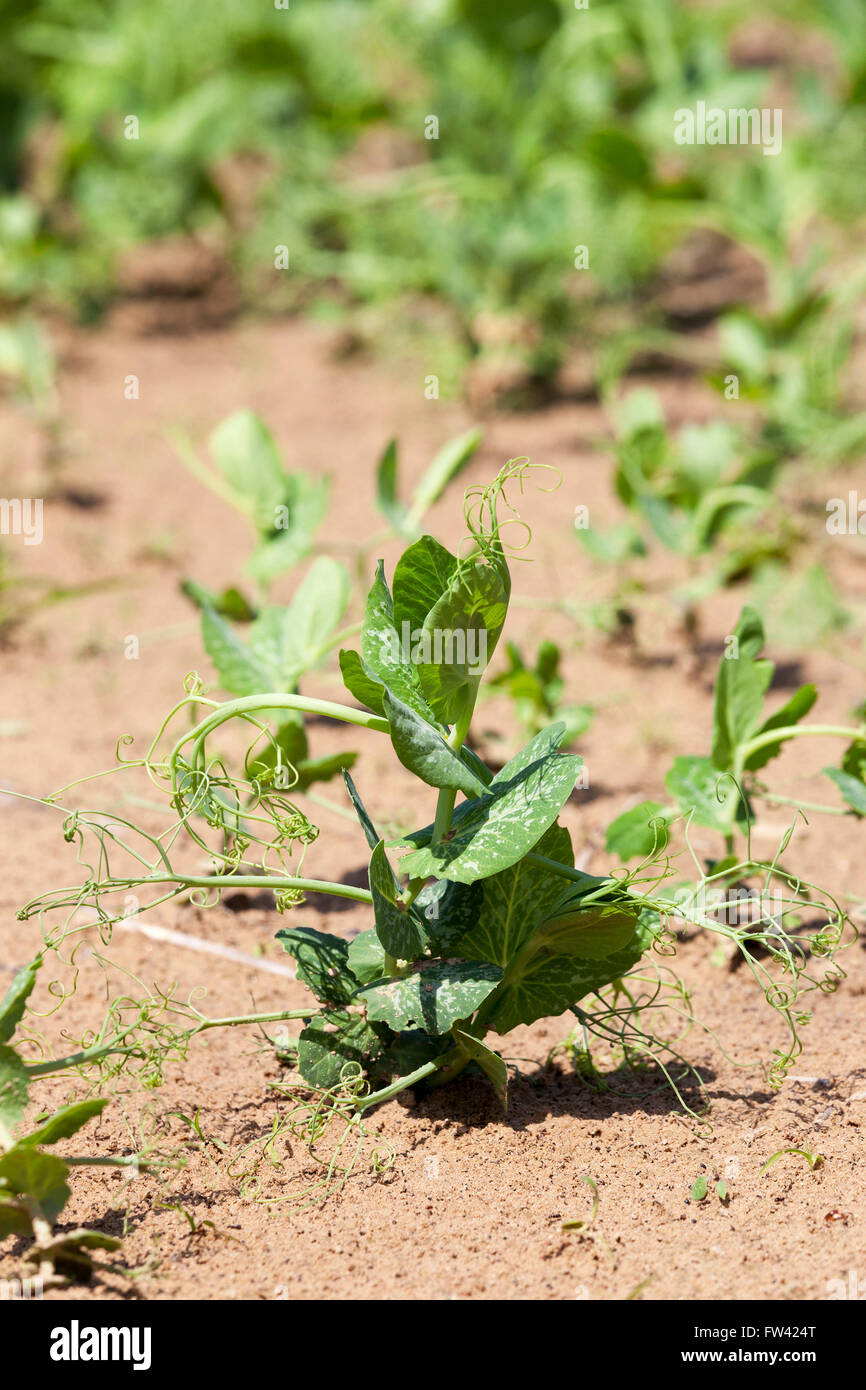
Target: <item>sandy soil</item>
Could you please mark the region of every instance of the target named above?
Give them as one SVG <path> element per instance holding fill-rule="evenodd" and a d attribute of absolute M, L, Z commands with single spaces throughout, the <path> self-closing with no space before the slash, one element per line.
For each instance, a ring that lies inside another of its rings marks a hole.
<path fill-rule="evenodd" d="M 823 1298 L 854 1269 L 864 1279 L 862 1124 L 866 1110 L 862 1030 L 866 959 L 858 944 L 844 955 L 848 977 L 833 997 L 818 996 L 804 1054 L 781 1093 L 770 1092 L 758 1064 L 785 1042 L 780 1023 L 743 972 L 731 972 L 703 936 L 683 942 L 677 962 L 700 1020 L 716 1032 L 738 1067 L 698 1028 L 682 1046 L 704 1077 L 712 1107 L 708 1125 L 696 1126 L 657 1074 L 608 1078 L 612 1090 L 594 1092 L 563 1056 L 544 1062 L 569 1031 L 569 1016 L 515 1032 L 503 1048 L 519 1068 L 506 1117 L 481 1079 L 469 1077 L 426 1099 L 401 1098 L 378 1111 L 369 1126 L 396 1155 L 388 1172 L 370 1172 L 370 1139 L 347 1186 L 317 1206 L 289 1201 L 318 1177 L 302 1142 L 281 1140 L 253 1188 L 240 1175 L 287 1103 L 270 1088 L 280 1064 L 247 1033 L 216 1033 L 194 1045 L 187 1064 L 169 1063 L 162 1089 L 144 1093 L 127 1083 L 87 1139 L 92 1152 L 131 1152 L 145 1130 L 186 1151 L 186 1166 L 162 1178 L 78 1171 L 64 1223 L 126 1233 L 123 1256 L 137 1277 L 106 1276 L 84 1296 L 170 1298 Z M 424 400 L 425 371 L 335 362 L 327 331 L 301 322 L 262 324 L 183 337 L 138 336 L 120 321 L 94 335 L 63 333 L 62 393 L 68 455 L 63 480 L 84 507 L 59 497 L 47 504 L 44 545 L 14 549 L 19 574 L 96 587 L 84 596 L 37 610 L 1 651 L 0 785 L 35 796 L 111 763 L 120 734 L 144 741 L 180 694 L 187 670 L 210 674 L 179 579 L 188 575 L 216 588 L 239 579 L 246 543 L 243 524 L 185 473 L 165 435 L 178 426 L 199 439 L 233 407 L 252 406 L 269 422 L 292 465 L 329 473 L 334 480 L 328 547 L 351 556 L 375 529 L 372 466 L 390 434 L 400 435 L 407 481 L 467 418 L 457 404 Z M 697 651 L 686 648 L 678 610 L 664 597 L 665 564 L 654 560 L 648 571 L 658 594 L 645 604 L 636 651 L 608 644 L 556 613 L 543 617 L 545 633 L 567 644 L 568 697 L 597 706 L 596 720 L 579 745 L 591 775 L 564 815 L 589 868 L 605 872 L 604 826 L 630 803 L 659 793 L 672 754 L 706 750 L 712 682 L 722 639 L 737 619 L 738 595 L 713 598 Z M 537 603 L 552 598 L 580 604 L 603 599 L 611 583 L 575 542 L 570 519 L 578 502 L 613 519 L 602 414 L 591 403 L 562 399 L 541 413 L 494 418 L 467 480 L 484 480 L 515 454 L 562 470 L 559 493 L 528 492 L 520 508 L 533 527 L 532 564 L 518 564 L 509 636 L 535 643 L 541 626 Z M 117 967 L 185 994 L 205 988 L 203 1008 L 214 1014 L 304 1006 L 307 991 L 291 978 L 263 971 L 262 962 L 289 963 L 272 936 L 283 922 L 253 895 L 239 895 L 231 908 L 160 907 L 152 922 L 258 957 L 238 965 L 119 929 L 108 953 Z M 0 793 L 0 986 L 37 945 L 38 925 L 15 922 L 15 908 L 38 892 L 77 877 L 56 811 Z M 797 868 L 856 904 L 866 897 L 860 824 L 833 818 L 798 828 Z M 390 763 L 386 741 L 315 725 L 313 748 L 362 747 L 356 777 L 373 815 L 396 825 L 419 820 L 411 781 Z M 815 678 L 822 720 L 843 720 L 863 694 L 863 650 L 849 637 L 781 665 L 778 690 Z M 323 831 L 305 861 L 310 874 L 357 881 L 367 858 L 359 830 L 319 805 L 309 810 Z M 39 492 L 38 437 L 21 415 L 4 406 L 0 421 L 3 495 Z M 104 975 L 94 955 L 82 963 L 77 992 L 44 1027 L 78 1037 L 104 1008 Z M 786 751 L 772 777 L 779 793 L 832 800 L 815 775 L 828 761 L 827 745 Z M 369 925 L 364 907 L 306 903 L 295 920 L 349 935 Z M 656 381 L 676 419 L 705 417 L 712 401 L 688 381 Z M 841 539 L 828 558 L 849 597 L 862 598 L 864 570 L 854 540 Z M 480 716 L 489 751 L 516 737 L 503 703 L 491 700 Z M 431 514 L 430 527 L 448 544 L 462 535 L 454 491 Z M 726 1176 L 730 1201 L 689 1202 L 698 1175 Z M 789 1144 L 826 1155 L 816 1172 L 789 1156 L 760 1176 L 766 1158 Z M 766 812 L 759 851 L 770 854 L 790 822 L 785 807 Z M 816 551 L 822 545 L 825 481 L 804 477 L 798 499 L 817 498 Z M 598 1185 L 599 1213 L 589 1231 L 562 1230 L 564 1220 L 586 1218 L 593 1200 L 584 1175 Z M 19 1242 L 0 1242 L 0 1278 L 18 1269 Z M 336 696 L 337 681 L 325 670 L 307 681 L 308 693 Z M 196 1145 L 175 1112 L 199 1116 L 206 1143 Z M 128 374 L 140 377 L 140 400 L 123 398 Z M 714 851 L 711 834 L 694 834 L 697 853 Z M 125 659 L 127 636 L 140 638 L 140 658 Z"/>

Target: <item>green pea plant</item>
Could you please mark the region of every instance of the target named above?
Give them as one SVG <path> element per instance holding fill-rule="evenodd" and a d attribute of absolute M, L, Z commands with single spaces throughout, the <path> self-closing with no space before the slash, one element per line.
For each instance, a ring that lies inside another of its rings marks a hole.
<path fill-rule="evenodd" d="M 296 693 L 301 677 L 324 661 L 341 643 L 338 628 L 350 598 L 350 574 L 343 564 L 328 554 L 318 556 L 287 606 L 266 601 L 275 578 L 308 556 L 327 507 L 329 484 L 326 477 L 314 483 L 303 473 L 287 473 L 274 440 L 264 423 L 250 411 L 238 411 L 222 422 L 210 435 L 209 450 L 217 471 L 205 469 L 186 439 L 177 438 L 178 449 L 193 473 L 250 519 L 257 539 L 246 569 L 258 583 L 259 608 L 255 609 L 235 586 L 214 595 L 193 581 L 185 581 L 185 592 L 200 607 L 203 644 L 215 667 L 222 689 L 235 696 L 253 695 L 264 688 L 286 694 Z M 416 536 L 423 516 L 477 450 L 483 433 L 475 428 L 449 441 L 436 455 L 417 484 L 410 505 L 398 499 L 398 444 L 393 439 L 384 451 L 377 470 L 377 505 L 390 526 L 385 535 Z M 311 760 L 303 719 L 297 710 L 276 710 L 273 741 L 257 755 L 262 768 L 273 765 L 284 786 L 300 792 L 352 765 L 357 755 L 348 751 Z M 240 635 L 237 622 L 249 624 L 246 641 Z M 359 552 L 359 562 L 372 541 Z"/>
<path fill-rule="evenodd" d="M 0 1240 L 12 1234 L 32 1241 L 23 1259 L 33 1271 L 33 1284 L 40 1290 L 72 1280 L 89 1281 L 95 1269 L 92 1251 L 117 1251 L 121 1241 L 98 1230 L 74 1229 L 56 1233 L 54 1228 L 71 1195 L 69 1181 L 73 1169 L 86 1165 L 126 1168 L 136 1173 L 143 1167 L 141 1156 L 59 1156 L 50 1151 L 58 1142 L 70 1138 L 100 1115 L 110 1100 L 107 1095 L 79 1099 L 55 1109 L 42 1110 L 34 1126 L 20 1132 L 33 1089 L 45 1078 L 63 1075 L 86 1064 L 122 1051 L 123 1038 L 109 1039 L 105 1032 L 85 1053 L 53 1059 L 43 1056 L 39 1061 L 26 1060 L 33 1040 L 30 1029 L 16 1042 L 44 957 L 42 952 L 18 972 L 0 1005 Z"/>
<path fill-rule="evenodd" d="M 551 722 L 561 722 L 566 726 L 562 745 L 567 748 L 590 727 L 593 715 L 592 705 L 573 704 L 564 699 L 565 681 L 560 671 L 562 653 L 556 643 L 546 639 L 539 644 L 535 662 L 529 666 L 517 644 L 510 641 L 505 645 L 509 665 L 488 681 L 488 691 L 503 691 L 512 703 L 517 722 L 526 737 L 530 739 Z"/>
<path fill-rule="evenodd" d="M 44 491 L 49 494 L 57 490 L 63 453 L 63 426 L 57 387 L 55 353 L 47 332 L 35 319 L 25 316 L 13 322 L 0 324 L 0 380 L 9 388 L 13 401 L 35 424 L 41 443 L 41 462 L 44 479 Z"/>
<path fill-rule="evenodd" d="M 657 397 L 650 391 L 639 388 L 612 406 L 616 431 L 615 493 L 630 515 L 627 521 L 607 530 L 576 521 L 576 534 L 593 559 L 622 566 L 632 557 L 645 556 L 650 540 L 683 559 L 689 576 L 678 592 L 679 600 L 690 605 L 712 591 L 751 576 L 772 560 L 788 560 L 801 537 L 788 511 L 773 490 L 774 470 L 766 456 L 746 450 L 734 426 L 722 421 L 686 425 L 672 436 Z"/>
<path fill-rule="evenodd" d="M 815 684 L 804 684 L 772 714 L 767 715 L 763 705 L 774 673 L 774 663 L 761 655 L 766 635 L 758 611 L 746 606 L 726 643 L 715 685 L 711 754 L 676 756 L 664 782 L 672 799 L 666 803 L 648 800 L 624 812 L 608 826 L 605 847 L 624 861 L 655 854 L 661 841 L 666 844 L 671 826 L 677 819 L 719 832 L 724 842 L 724 855 L 716 863 L 717 873 L 743 867 L 734 847 L 738 835 L 745 838 L 747 862 L 751 860 L 751 832 L 758 800 L 789 806 L 796 811 L 840 814 L 840 808 L 774 794 L 758 775 L 778 755 L 789 741 L 804 737 L 833 737 L 849 742 L 840 767 L 824 769 L 840 789 L 850 815 L 866 814 L 866 721 L 854 726 L 801 723 L 819 697 Z"/>
<path fill-rule="evenodd" d="M 790 1035 L 769 1064 L 771 1082 L 779 1086 L 800 1049 L 807 994 L 833 989 L 842 974 L 835 958 L 846 929 L 846 914 L 828 894 L 818 900 L 824 917 L 803 951 L 773 914 L 733 927 L 704 907 L 705 875 L 673 903 L 662 891 L 671 867 L 652 855 L 639 871 L 596 876 L 575 868 L 571 833 L 558 819 L 573 795 L 583 759 L 560 751 L 567 729 L 561 721 L 543 726 L 495 775 L 468 745 L 481 680 L 505 625 L 511 590 L 509 526 L 522 524 L 508 502 L 506 488 L 526 485 L 528 460 L 511 460 L 491 484 L 466 492 L 466 540 L 455 555 L 427 534 L 410 543 L 395 566 L 390 585 L 380 560 L 367 601 L 358 649 L 342 649 L 339 662 L 352 705 L 266 688 L 220 703 L 205 696 L 195 677 L 143 756 L 118 751 L 117 776 L 145 775 L 168 796 L 172 824 L 157 834 L 113 813 L 70 808 L 68 787 L 47 800 L 64 812 L 64 833 L 87 871 L 82 884 L 41 894 L 19 910 L 48 924 L 61 913 L 65 931 L 96 922 L 106 940 L 133 898 L 137 912 L 182 895 L 206 907 L 235 887 L 270 888 L 278 910 L 297 912 L 309 893 L 344 898 L 367 905 L 371 925 L 351 940 L 297 923 L 276 933 L 315 1000 L 299 1010 L 212 1020 L 176 1001 L 187 1022 L 186 1040 L 203 1028 L 301 1018 L 303 1029 L 280 1049 L 296 1070 L 277 1092 L 296 1101 L 291 1116 L 274 1122 L 305 1132 L 312 1149 L 334 1115 L 360 1145 L 367 1113 L 408 1088 L 441 1087 L 470 1069 L 486 1077 L 506 1105 L 510 1067 L 496 1040 L 541 1018 L 573 1011 L 586 1037 L 618 1041 L 634 1055 L 655 1056 L 653 1037 L 640 1023 L 661 990 L 658 960 L 676 949 L 671 923 L 683 921 L 731 940 Z M 252 750 L 275 743 L 269 725 L 275 710 L 327 717 L 387 738 L 396 761 L 414 777 L 418 804 L 431 800 L 425 823 L 383 840 L 348 772 L 346 789 L 369 849 L 369 887 L 303 876 L 304 856 L 319 832 L 290 800 Z M 230 730 L 255 736 L 241 760 L 243 776 L 230 771 Z M 202 707 L 206 712 L 178 734 L 174 722 Z M 784 880 L 790 911 L 800 904 L 798 884 Z M 373 1166 L 388 1164 L 377 1146 Z M 740 718 L 739 686 L 732 706 Z M 210 751 L 219 730 L 220 752 Z"/>

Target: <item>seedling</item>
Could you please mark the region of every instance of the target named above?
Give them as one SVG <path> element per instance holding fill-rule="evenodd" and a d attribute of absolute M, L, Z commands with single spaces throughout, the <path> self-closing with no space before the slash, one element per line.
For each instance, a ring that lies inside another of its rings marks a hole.
<path fill-rule="evenodd" d="M 593 1179 L 587 1175 L 581 1175 L 581 1181 L 590 1188 L 592 1195 L 592 1204 L 590 1214 L 585 1219 L 567 1219 L 562 1222 L 562 1230 L 587 1232 L 594 1223 L 598 1213 L 600 1201 L 597 1185 Z"/>
<path fill-rule="evenodd" d="M 471 1067 L 485 1074 L 505 1104 L 509 1069 L 488 1038 L 572 1008 L 588 1035 L 620 1037 L 620 1018 L 640 1018 L 641 981 L 658 979 L 652 956 L 673 949 L 665 921 L 674 909 L 643 875 L 594 876 L 575 868 L 570 832 L 557 820 L 576 786 L 581 759 L 558 752 L 566 731 L 562 722 L 541 729 L 496 775 L 466 746 L 481 679 L 504 626 L 512 582 L 498 509 L 507 483 L 525 480 L 528 464 L 514 460 L 487 488 L 469 489 L 466 508 L 467 543 L 459 557 L 425 535 L 404 551 L 389 585 L 381 562 L 368 598 L 359 649 L 340 652 L 344 683 L 364 709 L 268 689 L 221 704 L 206 700 L 195 682 L 143 757 L 125 757 L 118 773 L 144 772 L 168 793 L 176 821 L 157 836 L 118 817 L 83 811 L 67 812 L 65 835 L 82 846 L 91 834 L 99 841 L 98 867 L 78 889 L 53 892 L 26 905 L 20 915 L 81 912 L 79 919 L 99 918 L 104 933 L 121 917 L 110 896 L 145 890 L 156 904 L 192 891 L 199 901 L 214 901 L 225 888 L 270 887 L 282 911 L 315 891 L 368 904 L 374 924 L 350 942 L 304 925 L 287 926 L 276 935 L 297 963 L 297 975 L 319 1002 L 306 1008 L 297 1051 L 298 1075 L 315 1094 L 314 1117 L 329 1103 L 356 1117 L 411 1086 L 446 1084 Z M 267 744 L 273 710 L 321 714 L 387 737 L 397 760 L 414 776 L 418 802 L 436 794 L 431 821 L 385 842 L 347 773 L 347 790 L 370 851 L 368 888 L 301 876 L 290 862 L 294 846 L 308 846 L 317 831 L 267 776 L 239 778 L 208 750 L 213 734 L 235 720 Z M 803 995 L 813 988 L 832 989 L 840 975 L 832 965 L 846 920 L 833 904 L 812 956 L 831 966 L 816 977 L 774 916 L 762 916 L 740 935 L 702 910 L 702 882 L 675 909 L 678 918 L 736 940 L 768 1000 L 791 1031 L 789 1048 L 776 1054 L 770 1076 L 777 1085 L 798 1051 Z M 722 726 L 738 750 L 756 718 L 753 698 L 744 712 L 737 696 L 733 729 L 724 701 Z M 212 873 L 194 872 L 178 849 L 190 842 L 211 856 Z M 200 1022 L 200 1028 L 297 1017 L 298 1011 Z M 208 713 L 172 740 L 170 721 L 203 703 Z M 754 752 L 789 734 L 775 726 L 745 745 Z M 650 1041 L 638 1031 L 627 1044 L 634 1056 L 652 1053 Z M 775 969 L 785 975 L 785 990 L 776 988 Z M 622 978 L 637 974 L 634 995 Z M 749 948 L 754 943 L 766 954 L 759 962 Z"/>
<path fill-rule="evenodd" d="M 35 1128 L 22 1135 L 16 1132 L 26 1110 L 34 1080 L 66 1070 L 67 1060 L 26 1063 L 14 1041 L 44 958 L 40 955 L 17 974 L 0 1005 L 0 1212 L 0 1239 L 15 1234 L 34 1241 L 25 1258 L 36 1267 L 37 1278 L 44 1287 L 71 1279 L 90 1279 L 94 1266 L 91 1252 L 98 1250 L 113 1251 L 121 1242 L 96 1230 L 74 1229 L 56 1235 L 53 1230 L 70 1196 L 68 1180 L 73 1166 L 87 1164 L 127 1167 L 133 1160 L 118 1158 L 60 1158 L 47 1150 L 59 1141 L 72 1136 L 103 1112 L 109 1098 L 97 1097 L 72 1103 L 44 1116 Z"/>
<path fill-rule="evenodd" d="M 776 1152 L 766 1161 L 761 1170 L 761 1175 L 768 1171 L 772 1166 L 784 1156 L 789 1154 L 803 1157 L 807 1162 L 811 1173 L 824 1163 L 824 1156 L 819 1153 L 813 1154 L 806 1149 L 794 1148 L 786 1148 Z"/>
<path fill-rule="evenodd" d="M 561 652 L 555 643 L 545 640 L 540 643 L 534 665 L 528 667 L 516 643 L 508 642 L 506 648 L 509 664 L 508 669 L 489 680 L 489 690 L 504 690 L 512 701 L 520 728 L 526 737 L 532 737 L 553 720 L 564 723 L 566 730 L 562 745 L 567 748 L 588 728 L 592 720 L 593 710 L 590 705 L 576 705 L 563 702 L 565 683 L 560 673 Z"/>
<path fill-rule="evenodd" d="M 186 436 L 176 433 L 173 441 L 180 457 L 195 477 L 246 519 L 253 533 L 253 550 L 244 567 L 264 595 L 278 575 L 293 567 L 309 554 L 327 508 L 329 485 L 327 478 L 312 479 L 305 473 L 286 470 L 274 439 L 260 418 L 248 410 L 241 410 L 226 418 L 209 436 L 208 447 L 213 467 L 205 466 Z"/>
<path fill-rule="evenodd" d="M 756 799 L 833 813 L 834 808 L 775 796 L 755 775 L 780 754 L 785 743 L 804 736 L 828 736 L 851 740 L 841 770 L 828 770 L 856 815 L 858 804 L 866 806 L 863 774 L 866 769 L 866 724 L 855 726 L 800 724 L 819 696 L 814 684 L 804 684 L 769 717 L 763 706 L 775 665 L 760 655 L 764 642 L 763 624 L 756 610 L 746 607 L 727 642 L 716 681 L 711 754 L 676 757 L 665 781 L 673 802 L 646 801 L 617 817 L 607 829 L 607 849 L 625 860 L 650 856 L 667 845 L 670 826 L 678 819 L 717 831 L 723 838 L 727 859 L 734 854 L 736 836 L 744 835 L 748 846 Z M 717 871 L 725 869 L 725 860 L 719 860 Z"/>

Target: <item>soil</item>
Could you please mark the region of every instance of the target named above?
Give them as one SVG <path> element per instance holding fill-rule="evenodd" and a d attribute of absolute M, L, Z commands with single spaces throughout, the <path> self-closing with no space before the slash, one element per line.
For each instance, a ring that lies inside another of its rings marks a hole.
<path fill-rule="evenodd" d="M 862 1045 L 866 958 L 858 942 L 843 956 L 847 977 L 833 995 L 817 994 L 804 1049 L 782 1091 L 771 1091 L 763 1064 L 786 1042 L 783 1025 L 744 971 L 734 971 L 702 933 L 680 944 L 676 962 L 699 1020 L 680 1047 L 702 1075 L 712 1110 L 699 1125 L 654 1068 L 633 1075 L 609 1071 L 597 1091 L 556 1048 L 571 1031 L 571 1015 L 515 1031 L 503 1044 L 518 1069 L 505 1115 L 484 1079 L 468 1076 L 427 1097 L 404 1096 L 377 1110 L 350 1180 L 313 1203 L 310 1188 L 322 1176 L 299 1138 L 278 1139 L 271 1164 L 260 1156 L 274 1116 L 292 1107 L 271 1085 L 289 1075 L 250 1030 L 219 1030 L 193 1044 L 187 1062 L 168 1062 L 163 1087 L 149 1091 L 125 1079 L 101 1120 L 60 1150 L 128 1154 L 150 1133 L 187 1160 L 161 1177 L 78 1169 L 62 1224 L 125 1234 L 123 1258 L 135 1277 L 106 1273 L 87 1288 L 52 1291 L 50 1298 L 825 1299 L 853 1271 L 863 1280 L 865 1065 Z M 351 557 L 375 529 L 373 465 L 388 437 L 399 435 L 405 487 L 444 439 L 472 422 L 459 403 L 424 399 L 424 378 L 436 365 L 336 362 L 332 331 L 305 321 L 269 322 L 166 338 L 119 317 L 95 333 L 60 330 L 65 457 L 61 486 L 46 503 L 42 546 L 3 540 L 31 596 L 40 580 L 86 592 L 33 610 L 1 651 L 0 782 L 7 791 L 37 796 L 113 763 L 117 737 L 130 733 L 141 747 L 176 700 L 189 669 L 211 676 L 180 580 L 188 575 L 216 589 L 241 578 L 246 528 L 179 464 L 167 432 L 182 428 L 198 442 L 231 409 L 248 405 L 268 420 L 290 464 L 333 477 L 328 549 Z M 466 481 L 486 481 L 508 456 L 525 455 L 564 474 L 559 492 L 528 489 L 518 505 L 533 531 L 529 564 L 517 563 L 509 636 L 533 647 L 541 630 L 564 645 L 568 699 L 596 706 L 595 722 L 578 743 L 591 777 L 564 812 L 583 866 L 605 873 L 604 828 L 622 809 L 661 791 L 671 755 L 707 749 L 714 671 L 743 596 L 728 591 L 706 602 L 703 631 L 688 641 L 664 561 L 653 559 L 634 641 L 615 643 L 542 604 L 602 602 L 612 583 L 576 542 L 570 518 L 579 503 L 603 521 L 614 519 L 604 418 L 593 402 L 561 399 L 540 413 L 493 417 Z M 267 965 L 290 966 L 273 935 L 284 922 L 261 895 L 240 893 L 210 910 L 174 902 L 139 920 L 245 954 L 233 961 L 119 927 L 107 952 L 116 989 L 124 971 L 190 996 L 209 1014 L 304 1007 L 305 987 Z M 79 874 L 57 810 L 0 793 L 0 987 L 39 944 L 39 923 L 15 921 L 22 902 Z M 418 823 L 417 792 L 377 736 L 314 724 L 313 752 L 359 747 L 356 779 L 373 815 L 389 825 Z M 862 826 L 852 819 L 814 817 L 796 828 L 796 867 L 856 906 L 866 898 Z M 864 691 L 860 638 L 841 636 L 827 647 L 781 656 L 777 691 L 814 678 L 823 722 L 845 720 Z M 319 804 L 307 808 L 322 830 L 304 865 L 311 875 L 362 882 L 367 847 L 353 822 Z M 0 464 L 5 495 L 41 495 L 39 434 L 31 421 L 6 403 L 0 416 Z M 855 536 L 827 544 L 822 517 L 828 482 L 803 475 L 792 503 L 814 517 L 815 544 L 852 602 L 862 599 L 864 571 Z M 55 1047 L 91 1028 L 105 1007 L 105 978 L 94 932 L 72 996 L 43 1025 Z M 816 775 L 828 761 L 828 742 L 788 748 L 772 772 L 778 793 L 834 801 Z M 349 936 L 369 925 L 366 908 L 325 899 L 296 908 L 294 920 Z M 714 399 L 688 378 L 654 380 L 675 422 L 711 415 Z M 517 736 L 506 704 L 494 698 L 480 712 L 486 753 L 502 757 Z M 461 539 L 456 488 L 431 513 L 430 528 L 447 544 Z M 765 812 L 756 850 L 770 856 L 794 815 L 783 805 Z M 19 1272 L 22 1243 L 0 1241 L 0 1279 Z M 789 1154 L 762 1175 L 765 1160 L 786 1146 L 824 1155 L 816 1170 Z M 327 669 L 307 680 L 308 693 L 340 698 Z M 587 1220 L 594 1199 L 586 1177 L 597 1185 L 598 1214 L 589 1228 L 563 1230 L 563 1222 Z M 717 851 L 711 832 L 694 832 L 697 855 Z M 375 1143 L 394 1157 L 384 1172 L 370 1166 Z M 711 1195 L 697 1204 L 689 1191 L 703 1174 Z M 60 1102 L 69 1084 L 54 1082 L 39 1097 Z M 86 804 L 104 804 L 105 784 L 93 783 Z M 139 377 L 139 400 L 124 398 L 127 376 Z M 177 1114 L 199 1117 L 201 1140 Z M 713 1184 L 724 1176 L 730 1197 L 720 1202 Z M 130 635 L 139 638 L 139 658 L 127 659 Z M 50 1009 L 46 979 L 35 1000 Z M 321 794 L 342 802 L 336 783 Z M 399 547 L 383 548 L 390 569 Z"/>

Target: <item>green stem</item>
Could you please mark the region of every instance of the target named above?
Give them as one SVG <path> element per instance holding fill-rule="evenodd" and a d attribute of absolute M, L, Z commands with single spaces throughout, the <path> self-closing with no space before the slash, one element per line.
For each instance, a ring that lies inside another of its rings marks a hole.
<path fill-rule="evenodd" d="M 405 1076 L 399 1078 L 386 1087 L 356 1101 L 356 1110 L 361 1113 L 373 1106 L 383 1103 L 399 1093 L 440 1069 L 440 1062 L 434 1060 L 423 1065 Z"/>
<path fill-rule="evenodd" d="M 167 882 L 192 887 L 205 887 L 294 888 L 307 892 L 315 892 L 349 899 L 367 904 L 372 904 L 372 895 L 369 890 L 359 887 L 293 876 L 245 875 L 228 874 L 222 875 L 191 875 L 166 873 L 149 875 L 145 878 L 129 881 L 129 885 Z"/>
<path fill-rule="evenodd" d="M 203 1021 L 191 1030 L 191 1036 L 215 1027 L 231 1027 L 251 1024 L 277 1022 L 293 1020 L 309 1019 L 316 1011 L 313 1007 L 305 1010 L 285 1011 L 279 1011 L 222 1018 L 210 1018 Z"/>
<path fill-rule="evenodd" d="M 269 692 L 241 698 L 224 703 L 180 739 L 173 749 L 170 759 L 171 767 L 175 767 L 182 748 L 192 739 L 191 764 L 195 766 L 205 739 L 218 727 L 233 718 L 271 709 L 284 709 L 319 715 L 382 732 L 389 732 L 390 726 L 387 720 L 370 712 L 311 697 L 281 692 Z"/>
<path fill-rule="evenodd" d="M 843 738 L 848 740 L 866 742 L 866 731 L 862 728 L 853 728 L 842 726 L 818 725 L 797 725 L 772 729 L 757 735 L 743 745 L 740 750 L 742 766 L 745 766 L 751 756 L 762 748 L 775 743 L 798 737 L 818 735 Z"/>

